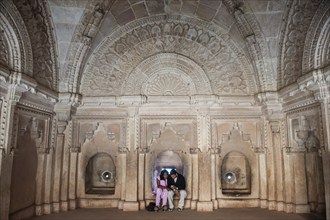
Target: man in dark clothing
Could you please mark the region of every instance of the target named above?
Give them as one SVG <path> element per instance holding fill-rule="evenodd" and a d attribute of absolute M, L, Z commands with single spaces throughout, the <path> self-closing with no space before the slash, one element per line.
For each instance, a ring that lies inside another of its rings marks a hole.
<path fill-rule="evenodd" d="M 184 207 L 184 199 L 186 198 L 187 194 L 186 190 L 184 189 L 186 188 L 185 179 L 181 174 L 177 173 L 175 169 L 172 169 L 170 173 L 171 178 L 169 178 L 168 183 L 168 188 L 172 189 L 168 192 L 168 199 L 169 207 L 169 211 L 173 211 L 174 206 L 173 201 L 173 199 L 174 195 L 179 196 L 179 198 L 178 211 L 182 211 Z"/>

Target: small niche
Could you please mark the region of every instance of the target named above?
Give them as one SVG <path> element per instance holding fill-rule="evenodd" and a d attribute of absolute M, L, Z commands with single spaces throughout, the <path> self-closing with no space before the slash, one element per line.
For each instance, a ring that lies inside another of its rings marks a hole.
<path fill-rule="evenodd" d="M 86 168 L 85 179 L 85 190 L 86 194 L 105 194 L 110 195 L 115 193 L 115 184 L 116 170 L 114 162 L 112 158 L 109 154 L 105 153 L 97 153 L 90 159 L 88 163 Z"/>
<path fill-rule="evenodd" d="M 227 154 L 224 158 L 221 169 L 221 173 L 222 193 L 225 194 L 230 194 L 236 196 L 243 194 L 251 194 L 251 175 L 249 162 L 245 155 L 241 153 L 236 151 L 232 151 Z"/>

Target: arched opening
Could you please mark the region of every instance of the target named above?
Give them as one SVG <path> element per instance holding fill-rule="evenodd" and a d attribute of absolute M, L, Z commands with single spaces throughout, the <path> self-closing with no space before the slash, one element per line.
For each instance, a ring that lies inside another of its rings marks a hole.
<path fill-rule="evenodd" d="M 152 168 L 153 170 L 152 175 L 152 190 L 154 193 L 157 188 L 157 185 L 156 180 L 162 170 L 166 169 L 169 172 L 173 169 L 177 170 L 178 173 L 183 173 L 184 169 L 183 163 L 181 157 L 175 152 L 171 150 L 167 150 L 167 151 L 160 152 L 157 156 L 154 162 L 154 166 Z"/>
<path fill-rule="evenodd" d="M 225 155 L 222 165 L 221 172 L 222 193 L 225 194 L 239 195 L 240 194 L 251 194 L 251 174 L 249 162 L 245 155 L 240 152 L 232 151 Z"/>
<path fill-rule="evenodd" d="M 85 179 L 85 190 L 86 194 L 107 194 L 114 195 L 115 191 L 116 167 L 112 158 L 109 154 L 105 153 L 97 153 L 89 160 L 86 168 Z"/>

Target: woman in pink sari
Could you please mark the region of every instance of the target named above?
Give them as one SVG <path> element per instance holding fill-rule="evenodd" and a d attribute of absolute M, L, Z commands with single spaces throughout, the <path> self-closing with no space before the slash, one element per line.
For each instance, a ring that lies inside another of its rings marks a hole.
<path fill-rule="evenodd" d="M 167 209 L 167 198 L 168 190 L 167 181 L 169 174 L 167 170 L 162 170 L 159 177 L 157 179 L 157 183 L 156 200 L 156 204 L 155 211 L 161 210 L 160 209 L 160 205 L 162 199 L 162 207 L 163 211 L 166 211 Z"/>

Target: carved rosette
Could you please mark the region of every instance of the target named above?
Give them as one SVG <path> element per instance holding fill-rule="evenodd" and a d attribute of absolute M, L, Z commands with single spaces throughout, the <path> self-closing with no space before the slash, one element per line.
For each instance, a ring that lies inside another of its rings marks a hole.
<path fill-rule="evenodd" d="M 211 83 L 212 93 L 219 94 L 251 94 L 255 89 L 255 84 L 251 66 L 243 56 L 239 49 L 234 46 L 228 39 L 224 40 L 221 35 L 216 34 L 205 27 L 201 27 L 192 20 L 186 23 L 182 23 L 174 17 L 168 21 L 164 21 L 162 17 L 157 17 L 145 19 L 146 25 L 141 27 L 140 22 L 133 22 L 127 27 L 120 29 L 108 37 L 90 59 L 84 70 L 81 89 L 81 93 L 91 96 L 98 96 L 106 93 L 108 95 L 118 95 L 120 90 L 125 80 L 131 76 L 132 71 L 144 73 L 145 69 L 134 70 L 139 64 L 155 54 L 167 53 L 178 54 L 188 57 L 201 68 Z M 199 79 L 193 79 L 198 92 Z M 140 77 L 136 77 L 135 80 L 138 84 L 142 83 Z M 173 66 L 180 66 L 180 62 L 177 61 Z M 253 79 L 247 82 L 246 78 Z M 163 65 L 162 60 L 158 64 Z"/>
<path fill-rule="evenodd" d="M 170 96 L 173 95 L 188 95 L 190 94 L 189 89 L 189 83 L 184 81 L 181 77 L 170 73 L 166 74 L 159 74 L 148 82 L 146 83 L 147 85 L 145 89 L 146 90 L 145 94 L 148 95 Z"/>

